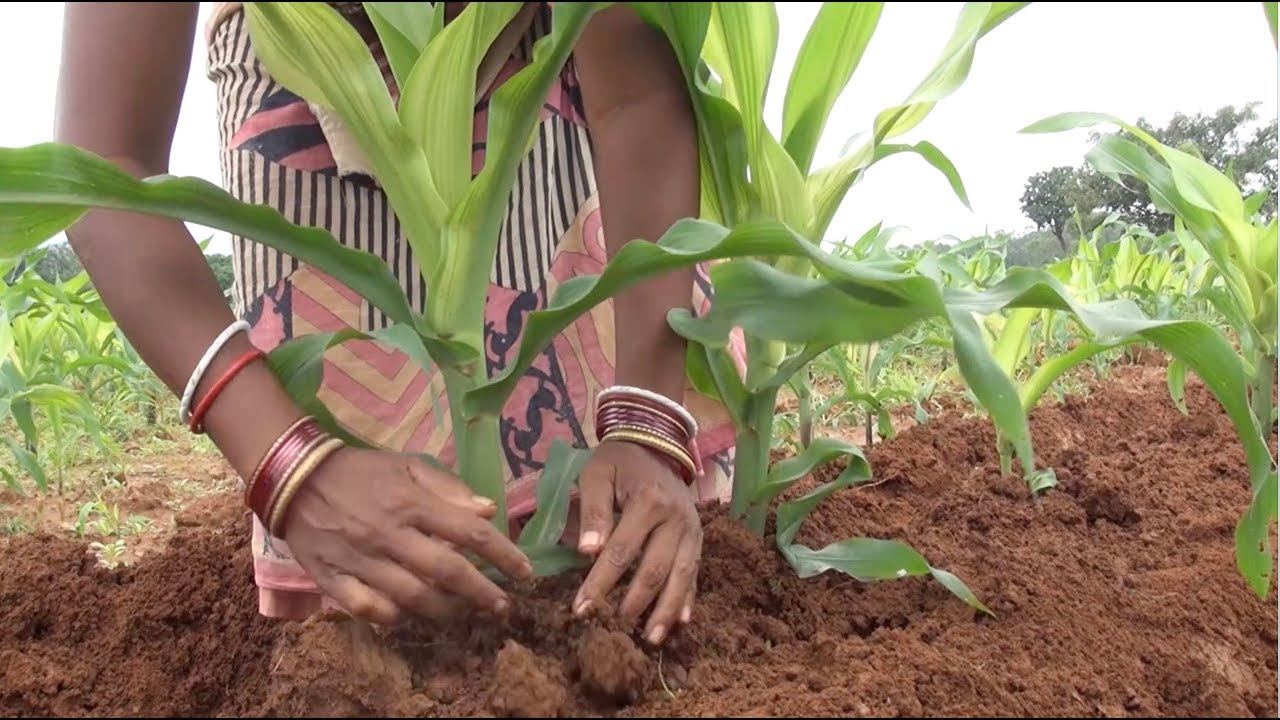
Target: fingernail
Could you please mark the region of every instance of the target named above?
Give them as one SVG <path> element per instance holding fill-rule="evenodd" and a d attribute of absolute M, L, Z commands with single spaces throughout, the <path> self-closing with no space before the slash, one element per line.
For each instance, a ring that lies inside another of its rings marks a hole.
<path fill-rule="evenodd" d="M 473 502 L 483 507 L 490 508 L 495 506 L 494 501 L 489 498 L 479 495 L 473 495 L 472 498 Z"/>
<path fill-rule="evenodd" d="M 663 625 L 657 625 L 649 633 L 648 638 L 650 643 L 656 645 L 661 643 L 664 637 L 666 629 Z"/>
<path fill-rule="evenodd" d="M 692 611 L 691 606 L 687 605 L 682 608 L 680 615 L 680 622 L 683 624 L 687 624 L 691 621 L 692 615 Z"/>
<path fill-rule="evenodd" d="M 509 608 L 509 603 L 504 597 L 495 602 L 493 608 L 495 613 L 499 615 L 505 615 Z"/>
<path fill-rule="evenodd" d="M 579 618 L 584 616 L 590 606 L 590 600 L 585 598 L 581 598 L 575 602 L 574 613 Z"/>
<path fill-rule="evenodd" d="M 596 531 L 588 531 L 583 533 L 580 539 L 579 546 L 580 551 L 587 552 L 594 551 L 599 546 L 600 540 L 600 533 Z"/>

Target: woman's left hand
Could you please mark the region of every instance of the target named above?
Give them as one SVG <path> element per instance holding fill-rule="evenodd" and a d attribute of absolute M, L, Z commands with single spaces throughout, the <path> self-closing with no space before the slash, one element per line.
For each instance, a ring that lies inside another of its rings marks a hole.
<path fill-rule="evenodd" d="M 634 624 L 646 609 L 657 602 L 645 628 L 644 637 L 654 645 L 661 644 L 676 623 L 690 622 L 702 545 L 702 528 L 690 489 L 680 477 L 650 449 L 631 442 L 605 440 L 595 450 L 579 477 L 581 485 L 579 551 L 595 558 L 594 565 L 574 601 L 573 610 L 578 617 L 605 603 L 605 598 L 632 564 L 640 561 L 619 610 L 625 621 Z M 614 507 L 621 509 L 621 518 L 614 527 Z"/>

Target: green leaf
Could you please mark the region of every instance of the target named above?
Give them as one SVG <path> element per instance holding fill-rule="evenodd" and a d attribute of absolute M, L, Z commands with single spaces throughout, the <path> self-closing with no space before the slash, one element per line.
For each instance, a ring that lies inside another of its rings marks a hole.
<path fill-rule="evenodd" d="M 1186 364 L 1175 358 L 1167 365 L 1167 384 L 1171 399 L 1180 412 L 1186 416 L 1190 414 L 1185 401 L 1185 382 L 1187 369 Z"/>
<path fill-rule="evenodd" d="M 410 2 L 363 2 L 366 12 L 371 10 L 382 16 L 386 22 L 408 41 L 417 54 L 426 48 L 440 28 L 443 18 L 444 3 Z"/>
<path fill-rule="evenodd" d="M 1273 46 L 1280 47 L 1280 38 L 1277 31 L 1277 2 L 1262 2 L 1263 10 L 1273 41 Z"/>
<path fill-rule="evenodd" d="M 435 37 L 413 67 L 401 93 L 399 115 L 409 136 L 415 139 L 425 154 L 435 183 L 445 207 L 451 210 L 461 201 L 472 179 L 473 133 L 475 118 L 477 73 L 480 63 L 498 36 L 525 4 L 517 2 L 471 3 Z"/>
<path fill-rule="evenodd" d="M 42 492 L 47 491 L 49 487 L 47 477 L 39 463 L 37 456 L 12 438 L 0 436 L 0 440 L 10 451 L 18 465 L 30 475 L 38 490 Z"/>
<path fill-rule="evenodd" d="M 972 209 L 965 187 L 956 167 L 944 153 L 931 143 L 922 141 L 914 145 L 898 144 L 880 144 L 876 149 L 873 163 L 892 155 L 905 152 L 909 152 L 917 154 L 945 176 L 957 197 L 967 209 Z"/>
<path fill-rule="evenodd" d="M 8 312 L 0 307 L 0 362 L 7 358 L 14 349 L 14 341 L 12 324 L 9 318 Z"/>
<path fill-rule="evenodd" d="M 561 575 L 569 571 L 587 567 L 590 563 L 589 559 L 584 557 L 573 548 L 558 544 L 522 548 L 532 563 L 534 577 L 549 577 Z"/>
<path fill-rule="evenodd" d="M 1276 517 L 1278 497 L 1277 492 L 1277 474 L 1271 471 L 1254 490 L 1251 502 L 1236 527 L 1236 555 L 1238 568 L 1257 597 L 1265 598 L 1269 591 L 1274 565 L 1272 558 L 1269 528 L 1272 520 Z"/>
<path fill-rule="evenodd" d="M 421 269 L 436 269 L 441 258 L 438 235 L 449 213 L 423 150 L 401 124 L 385 80 L 365 41 L 352 24 L 326 2 L 250 2 L 243 4 L 254 50 L 275 81 L 301 97 L 335 112 L 352 135 L 390 201 Z"/>
<path fill-rule="evenodd" d="M 425 268 L 434 301 L 427 307 L 428 326 L 441 335 L 457 338 L 473 348 L 480 349 L 485 295 L 475 290 L 488 285 L 500 237 L 501 224 L 519 166 L 527 155 L 526 147 L 538 121 L 540 108 L 592 14 L 600 7 L 599 3 L 557 4 L 552 13 L 552 30 L 535 44 L 533 61 L 499 86 L 490 97 L 485 164 L 451 214 L 444 247 L 444 262 Z"/>
<path fill-rule="evenodd" d="M 902 104 L 881 111 L 875 122 L 875 135 L 877 142 L 901 135 L 912 129 L 928 115 L 936 103 L 954 93 L 968 77 L 974 59 L 977 41 L 1030 3 L 966 3 L 962 10 L 955 29 L 939 60 L 934 67 Z"/>
<path fill-rule="evenodd" d="M 544 468 L 538 480 L 536 491 L 537 499 L 537 510 L 524 527 L 516 543 L 522 547 L 553 545 L 560 540 L 567 522 L 571 492 L 591 454 L 590 450 L 573 448 L 561 439 L 556 439 L 551 445 Z"/>
<path fill-rule="evenodd" d="M 22 434 L 27 447 L 33 450 L 37 449 L 39 438 L 33 414 L 33 404 L 29 398 L 20 394 L 15 394 L 10 399 L 10 411 Z"/>
<path fill-rule="evenodd" d="M 761 208 L 765 216 L 779 219 L 795 227 L 803 227 L 810 215 L 810 202 L 804 190 L 804 179 L 795 163 L 766 127 L 763 115 L 769 81 L 776 53 L 778 33 L 778 20 L 774 2 L 714 3 L 706 49 L 710 63 L 722 72 L 727 95 L 740 112 L 747 139 L 752 173 L 751 186 L 758 188 Z"/>
<path fill-rule="evenodd" d="M 403 88 L 426 43 L 419 44 L 409 35 L 421 27 L 430 30 L 430 19 L 433 14 L 432 6 L 427 3 L 387 2 L 364 2 L 363 6 L 374 27 L 395 79 L 398 86 Z M 426 13 L 425 25 L 418 16 Z"/>
<path fill-rule="evenodd" d="M 43 144 L 20 149 L 0 148 L 0 248 L 0 256 L 15 257 L 50 238 L 43 230 L 35 235 L 16 231 L 32 207 L 76 208 L 64 215 L 55 232 L 68 228 L 92 207 L 124 210 L 188 221 L 252 239 L 289 255 L 329 275 L 362 296 L 396 322 L 413 323 L 413 315 L 405 295 L 384 261 L 369 253 L 346 248 L 325 231 L 293 225 L 268 206 L 240 202 L 215 185 L 196 178 L 159 177 L 140 181 L 94 154 L 67 145 Z"/>
<path fill-rule="evenodd" d="M 847 465 L 835 482 L 836 489 L 864 482 L 871 478 L 871 467 L 858 446 L 836 438 L 817 438 L 799 454 L 778 462 L 770 468 L 766 481 L 757 488 L 752 503 L 768 503 L 785 491 L 796 481 L 810 474 L 818 467 L 834 461 L 842 457 L 847 458 Z"/>
<path fill-rule="evenodd" d="M 937 103 L 954 93 L 966 80 L 971 69 L 978 40 L 1030 3 L 966 3 L 960 14 L 955 28 L 937 63 L 903 103 L 883 110 L 876 116 L 871 137 L 846 156 L 809 177 L 807 183 L 809 195 L 813 198 L 814 222 L 806 229 L 810 237 L 822 237 L 851 187 L 857 182 L 873 160 L 876 147 L 887 139 L 901 135 L 918 125 L 932 110 Z"/>
<path fill-rule="evenodd" d="M 900 542 L 868 538 L 850 538 L 816 550 L 798 545 L 790 546 L 787 559 L 801 578 L 809 578 L 831 570 L 842 572 L 862 582 L 880 581 L 931 575 L 950 591 L 973 608 L 990 616 L 995 616 L 959 578 L 948 572 L 934 568 L 915 550 Z"/>
<path fill-rule="evenodd" d="M 531 562 L 534 577 L 552 577 L 589 566 L 590 560 L 572 548 L 560 544 L 520 547 Z M 503 584 L 508 580 L 497 569 L 486 563 L 478 562 L 484 575 L 497 584 Z"/>
<path fill-rule="evenodd" d="M 713 400 L 719 401 L 725 408 L 735 425 L 741 424 L 747 414 L 748 392 L 732 357 L 724 350 L 694 343 L 687 343 L 686 370 L 691 383 L 695 390 Z"/>
<path fill-rule="evenodd" d="M 875 31 L 883 9 L 882 2 L 825 2 L 819 11 L 800 49 L 788 83 L 783 113 L 783 144 L 801 173 L 809 173 L 815 151 L 835 102 L 849 83 Z"/>

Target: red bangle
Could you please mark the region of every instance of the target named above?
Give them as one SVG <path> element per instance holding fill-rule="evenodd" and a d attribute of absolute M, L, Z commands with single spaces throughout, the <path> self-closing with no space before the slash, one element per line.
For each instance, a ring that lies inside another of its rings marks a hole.
<path fill-rule="evenodd" d="M 615 429 L 644 434 L 677 446 L 685 451 L 694 464 L 693 472 L 669 452 L 641 443 L 645 447 L 652 452 L 688 483 L 695 479 L 694 475 L 703 472 L 695 438 L 691 438 L 685 420 L 679 417 L 668 407 L 636 393 L 613 394 L 598 405 L 596 412 L 596 439 L 601 442 Z M 626 442 L 625 437 L 618 440 Z"/>
<path fill-rule="evenodd" d="M 316 441 L 324 435 L 322 428 L 313 418 L 307 417 L 291 426 L 276 442 L 257 468 L 246 489 L 246 503 L 265 526 L 269 526 L 271 510 L 275 502 L 280 483 L 284 480 L 288 469 L 293 466 L 306 449 L 313 446 Z"/>
<path fill-rule="evenodd" d="M 225 388 L 246 366 L 255 361 L 265 357 L 265 353 L 258 348 L 247 352 L 239 358 L 222 374 L 211 388 L 206 396 L 200 401 L 190 419 L 190 429 L 194 434 L 204 434 L 203 419 L 215 400 Z"/>

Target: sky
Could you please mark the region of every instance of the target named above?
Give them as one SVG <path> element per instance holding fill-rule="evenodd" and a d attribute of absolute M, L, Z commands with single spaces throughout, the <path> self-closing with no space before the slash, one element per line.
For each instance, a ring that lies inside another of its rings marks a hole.
<path fill-rule="evenodd" d="M 899 154 L 875 166 L 849 195 L 833 223 L 830 240 L 859 236 L 877 222 L 902 228 L 895 241 L 910 243 L 1000 231 L 1018 232 L 1032 228 L 1018 207 L 1026 177 L 1055 165 L 1078 165 L 1088 149 L 1087 131 L 1050 135 L 1022 135 L 1017 131 L 1036 120 L 1066 111 L 1102 111 L 1131 121 L 1143 116 L 1160 125 L 1175 113 L 1211 112 L 1222 106 L 1259 102 L 1262 116 L 1276 116 L 1277 56 L 1258 2 L 1140 4 L 1135 2 L 1035 2 L 981 40 L 968 81 L 900 142 L 932 141 L 955 163 L 966 185 L 972 209 L 963 206 L 943 177 L 915 155 Z M 878 110 L 900 103 L 934 65 L 957 19 L 962 3 L 887 3 L 876 32 L 849 87 L 834 108 L 814 165 L 834 162 L 849 136 L 868 130 Z M 51 140 L 60 49 L 63 3 L 0 3 L 0 146 L 15 147 Z M 197 42 L 172 154 L 171 172 L 219 182 L 214 87 L 205 77 L 204 47 Z M 821 3 L 779 4 L 780 28 L 777 58 L 766 104 L 767 122 L 777 133 L 790 68 Z M 210 251 L 226 251 L 226 237 L 216 233 Z M 210 231 L 192 226 L 198 240 L 210 236 Z"/>

